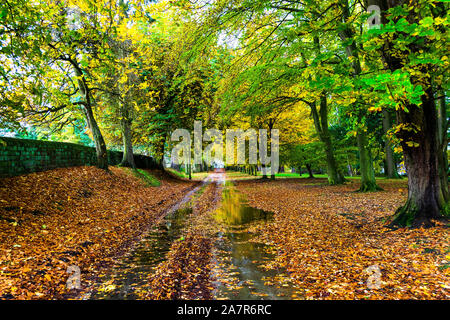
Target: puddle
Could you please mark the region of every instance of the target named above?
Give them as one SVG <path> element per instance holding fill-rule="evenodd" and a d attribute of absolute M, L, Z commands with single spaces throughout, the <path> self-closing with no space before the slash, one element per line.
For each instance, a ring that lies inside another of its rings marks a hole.
<path fill-rule="evenodd" d="M 164 261 L 167 253 L 168 253 L 173 242 L 181 237 L 188 218 L 192 211 L 191 207 L 187 207 L 177 210 L 169 214 L 153 229 L 149 233 L 129 255 L 123 259 L 115 269 L 113 286 L 111 290 L 99 292 L 91 296 L 91 299 L 140 299 L 136 291 L 142 288 L 145 288 L 148 283 L 149 274 L 153 273 L 154 269 L 160 262 Z"/>
<path fill-rule="evenodd" d="M 273 218 L 273 213 L 254 208 L 247 205 L 244 197 L 237 191 L 232 187 L 230 186 L 223 189 L 222 196 L 223 194 L 222 204 L 221 208 L 218 209 L 216 215 L 215 213 L 215 218 L 226 225 L 231 226 L 241 226 L 251 222 L 258 221 L 267 221 Z"/>
<path fill-rule="evenodd" d="M 270 246 L 254 241 L 257 234 L 251 233 L 249 228 L 255 224 L 264 224 L 273 219 L 273 213 L 254 208 L 247 205 L 243 196 L 232 187 L 223 190 L 223 204 L 214 217 L 226 226 L 226 233 L 218 233 L 218 239 L 215 244 L 216 248 L 214 257 L 215 261 L 215 270 L 218 280 L 215 284 L 215 298 L 220 299 L 239 299 L 243 300 L 266 299 L 289 299 L 296 291 L 289 282 L 278 286 L 268 284 L 276 277 L 285 279 L 285 270 L 267 270 L 262 266 L 275 258 Z"/>

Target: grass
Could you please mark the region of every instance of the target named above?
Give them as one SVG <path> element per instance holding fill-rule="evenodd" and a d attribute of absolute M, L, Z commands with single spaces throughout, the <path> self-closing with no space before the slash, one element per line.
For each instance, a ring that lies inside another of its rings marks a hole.
<path fill-rule="evenodd" d="M 189 175 L 183 172 L 175 170 L 176 169 L 171 168 L 167 168 L 164 170 L 168 171 L 178 177 L 184 179 L 189 179 Z M 194 172 L 196 173 L 192 173 L 192 180 L 203 180 L 207 175 L 208 177 L 209 172 Z"/>
<path fill-rule="evenodd" d="M 257 176 L 251 175 L 243 172 L 237 171 L 226 171 L 227 176 L 231 178 L 244 179 L 249 179 L 253 178 L 254 179 L 262 177 L 262 172 L 258 170 Z M 279 173 L 275 174 L 275 178 L 309 178 L 309 174 L 305 173 L 301 174 L 288 172 Z M 403 181 L 401 180 L 407 181 L 407 177 L 403 177 L 402 179 L 390 179 L 386 177 L 382 176 L 377 176 L 375 181 Z M 361 176 L 345 176 L 345 179 L 350 180 L 360 180 Z M 326 179 L 328 178 L 327 174 L 314 174 L 314 178 L 322 178 Z M 270 173 L 266 176 L 270 177 Z"/>
<path fill-rule="evenodd" d="M 180 178 L 188 178 L 188 175 L 185 175 L 184 173 L 171 168 L 166 168 L 166 172 L 167 171 L 171 173 Z"/>
<path fill-rule="evenodd" d="M 136 169 L 134 170 L 130 168 L 125 168 L 135 176 L 144 182 L 146 186 L 157 187 L 161 185 L 161 182 L 156 178 L 148 172 L 144 170 L 140 169 Z"/>
<path fill-rule="evenodd" d="M 262 177 L 262 172 L 258 170 L 257 176 L 251 175 L 243 172 L 237 171 L 226 171 L 227 175 L 231 177 L 250 177 L 257 178 Z M 283 172 L 284 173 L 279 173 L 275 174 L 276 179 L 277 178 L 308 178 L 309 176 L 308 174 L 304 174 L 300 175 L 299 173 Z M 313 178 L 327 178 L 327 174 L 317 174 L 313 176 L 315 177 Z M 270 173 L 266 176 L 270 177 Z"/>

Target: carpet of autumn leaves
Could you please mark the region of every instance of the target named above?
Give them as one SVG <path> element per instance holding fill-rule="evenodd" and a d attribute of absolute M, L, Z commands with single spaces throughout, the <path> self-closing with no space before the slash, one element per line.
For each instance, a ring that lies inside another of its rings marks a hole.
<path fill-rule="evenodd" d="M 275 221 L 260 227 L 261 241 L 273 245 L 277 252 L 277 258 L 269 264 L 271 268 L 285 267 L 293 283 L 300 289 L 296 297 L 304 299 L 450 299 L 449 241 L 448 225 L 438 222 L 436 227 L 427 229 L 404 229 L 392 230 L 385 227 L 386 221 L 405 200 L 407 196 L 407 181 L 396 181 L 380 180 L 379 184 L 385 191 L 370 193 L 355 193 L 359 183 L 354 180 L 343 186 L 327 186 L 325 180 L 311 179 L 285 179 L 274 181 L 237 181 L 237 188 L 246 195 L 250 205 L 262 209 L 275 212 Z M 379 289 L 368 289 L 367 280 L 371 281 L 375 269 L 379 269 Z"/>
<path fill-rule="evenodd" d="M 149 278 L 149 287 L 147 292 L 141 298 L 157 300 L 166 299 L 212 299 L 211 272 L 211 258 L 213 241 L 214 221 L 211 214 L 220 203 L 221 187 L 214 183 L 208 183 L 204 188 L 200 194 L 191 201 L 193 212 L 188 225 L 185 230 L 185 236 L 179 241 L 174 242 L 167 256 L 167 260 L 158 265 L 155 271 Z"/>
<path fill-rule="evenodd" d="M 246 196 L 250 206 L 274 212 L 274 219 L 266 223 L 252 225 L 250 231 L 258 236 L 255 240 L 270 245 L 276 258 L 268 262 L 265 268 L 286 270 L 284 278 L 270 280 L 271 285 L 294 284 L 296 292 L 289 298 L 296 299 L 449 299 L 450 281 L 448 224 L 439 221 L 433 229 L 390 229 L 385 227 L 387 220 L 405 200 L 407 195 L 407 184 L 405 180 L 379 180 L 383 191 L 371 193 L 357 193 L 358 180 L 351 180 L 342 186 L 328 186 L 325 179 L 282 179 L 273 181 L 248 179 L 235 181 L 235 188 Z M 112 167 L 110 173 L 93 167 L 75 167 L 55 170 L 0 180 L 0 299 L 62 299 L 79 297 L 82 292 L 67 291 L 66 286 L 68 265 L 80 266 L 83 288 L 88 291 L 124 252 L 128 251 L 172 207 L 199 183 L 177 180 L 155 171 L 151 173 L 163 183 L 158 187 L 150 187 L 124 169 Z M 167 257 L 148 277 L 148 286 L 138 294 L 143 299 L 214 299 L 214 263 L 212 258 L 216 233 L 222 229 L 213 216 L 221 201 L 222 185 L 214 183 L 206 183 L 187 205 L 193 207 L 181 238 L 173 243 Z M 379 288 L 368 288 L 367 282 L 375 276 L 374 271 L 379 270 Z"/>
<path fill-rule="evenodd" d="M 166 176 L 157 176 L 163 183 L 158 187 L 150 187 L 124 169 L 111 167 L 109 173 L 91 166 L 59 169 L 0 180 L 0 299 L 48 299 L 73 297 L 76 292 L 67 292 L 66 283 L 69 276 L 66 272 L 69 265 L 77 265 L 81 270 L 82 287 L 87 287 L 103 269 L 114 263 L 115 258 L 141 237 L 157 218 L 183 197 L 186 192 L 195 185 L 191 182 L 176 180 Z"/>

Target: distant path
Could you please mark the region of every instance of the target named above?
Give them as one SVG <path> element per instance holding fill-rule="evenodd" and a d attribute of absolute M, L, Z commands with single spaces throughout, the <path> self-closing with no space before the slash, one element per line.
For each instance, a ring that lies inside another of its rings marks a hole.
<path fill-rule="evenodd" d="M 225 173 L 221 172 L 215 172 L 211 173 L 206 177 L 204 181 L 209 181 L 217 183 L 219 185 L 224 185 L 226 180 L 226 176 Z"/>

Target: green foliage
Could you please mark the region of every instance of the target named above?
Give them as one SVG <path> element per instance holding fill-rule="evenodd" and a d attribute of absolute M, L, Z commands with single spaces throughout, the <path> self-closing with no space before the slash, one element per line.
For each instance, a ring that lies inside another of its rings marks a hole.
<path fill-rule="evenodd" d="M 185 171 L 178 171 L 174 169 L 170 168 L 167 168 L 166 171 L 167 171 L 179 178 L 181 178 L 186 179 L 190 177 L 188 175 L 183 172 Z"/>

